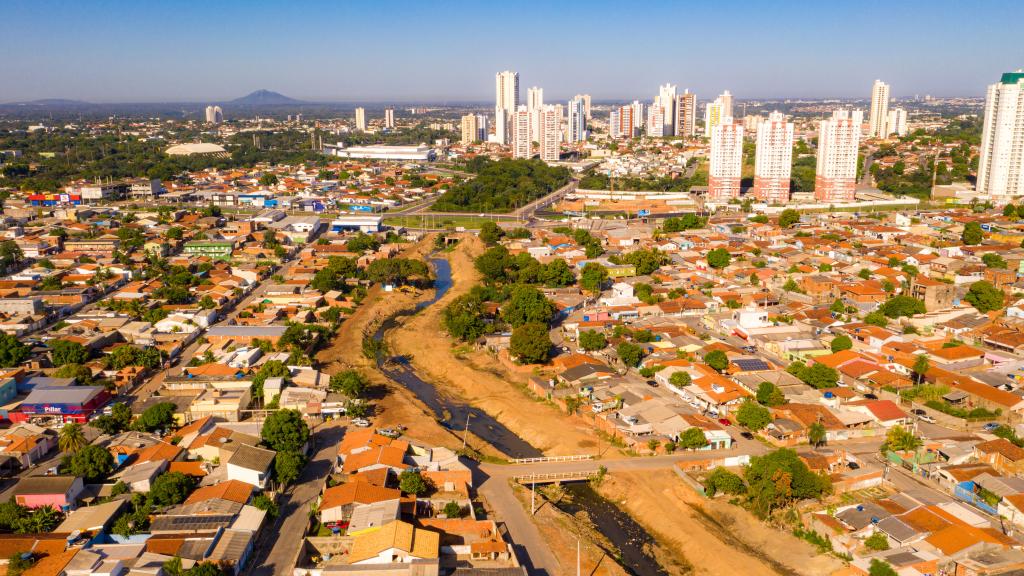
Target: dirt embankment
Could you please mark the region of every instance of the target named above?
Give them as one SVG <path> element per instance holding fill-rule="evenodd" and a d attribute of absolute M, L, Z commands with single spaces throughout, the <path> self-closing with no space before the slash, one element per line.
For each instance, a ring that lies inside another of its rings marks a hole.
<path fill-rule="evenodd" d="M 441 391 L 452 393 L 488 413 L 519 436 L 548 455 L 562 455 L 592 453 L 598 447 L 593 432 L 584 426 L 573 423 L 555 406 L 533 399 L 525 390 L 521 382 L 522 376 L 515 376 L 502 369 L 498 362 L 486 352 L 459 350 L 441 329 L 441 315 L 448 303 L 468 291 L 481 280 L 472 260 L 486 249 L 478 237 L 465 234 L 459 244 L 448 256 L 451 263 L 453 286 L 441 300 L 414 317 L 406 319 L 401 327 L 389 332 L 387 339 L 393 353 L 405 355 L 420 374 L 430 381 L 442 385 Z"/>
<path fill-rule="evenodd" d="M 428 289 L 419 293 L 384 292 L 379 285 L 370 289 L 366 298 L 351 316 L 345 320 L 330 345 L 318 353 L 317 358 L 326 373 L 334 374 L 347 369 L 359 369 L 372 384 L 370 399 L 375 404 L 375 415 L 374 424 L 379 427 L 388 427 L 400 424 L 408 427 L 407 435 L 428 444 L 456 448 L 461 447 L 462 439 L 440 425 L 430 412 L 410 391 L 386 378 L 377 368 L 375 363 L 362 355 L 362 341 L 364 333 L 373 332 L 386 319 L 398 312 L 414 307 L 418 303 L 432 298 L 433 291 Z M 412 244 L 402 252 L 401 257 L 423 259 L 429 255 L 433 246 L 433 236 L 431 235 L 416 244 Z M 499 452 L 477 438 L 471 444 L 488 455 L 499 456 Z"/>
<path fill-rule="evenodd" d="M 619 505 L 661 543 L 680 553 L 692 565 L 694 574 L 720 575 L 725 574 L 763 575 L 794 574 L 813 576 L 831 574 L 843 566 L 841 561 L 833 557 L 819 554 L 813 546 L 789 534 L 771 528 L 746 511 L 721 500 L 708 501 L 685 486 L 671 469 L 651 472 L 616 472 L 608 476 L 598 490 L 601 494 Z"/>

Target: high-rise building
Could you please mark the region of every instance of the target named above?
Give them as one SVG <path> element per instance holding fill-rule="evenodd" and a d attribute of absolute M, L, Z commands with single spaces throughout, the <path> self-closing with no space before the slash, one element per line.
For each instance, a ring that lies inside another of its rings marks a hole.
<path fill-rule="evenodd" d="M 733 97 L 729 91 L 725 90 L 718 98 L 718 100 L 721 104 L 722 108 L 723 117 L 734 117 L 733 108 Z"/>
<path fill-rule="evenodd" d="M 822 120 L 819 130 L 815 187 L 815 199 L 822 203 L 849 202 L 854 201 L 858 163 L 859 144 L 863 114 L 861 110 L 849 110 L 842 109 L 834 111 L 831 118 Z"/>
<path fill-rule="evenodd" d="M 659 95 L 658 104 L 662 109 L 663 126 L 662 136 L 673 136 L 677 135 L 675 124 L 676 111 L 675 113 L 677 86 L 666 83 L 665 85 L 659 86 Z"/>
<path fill-rule="evenodd" d="M 527 106 L 519 106 L 513 113 L 510 123 L 512 127 L 512 149 L 514 158 L 528 158 L 532 157 L 532 148 L 533 136 L 531 128 L 533 115 L 529 110 Z"/>
<path fill-rule="evenodd" d="M 508 123 L 512 115 L 517 111 L 520 104 L 519 95 L 519 76 L 517 72 L 505 71 L 496 74 L 495 132 L 498 144 L 509 144 L 509 134 Z"/>
<path fill-rule="evenodd" d="M 894 134 L 900 137 L 906 136 L 908 132 L 907 123 L 907 111 L 903 108 L 895 108 L 889 111 L 887 120 L 886 129 L 887 135 L 891 135 Z"/>
<path fill-rule="evenodd" d="M 743 128 L 741 124 L 735 123 L 731 117 L 726 117 L 711 131 L 711 145 L 710 149 L 708 199 L 712 202 L 725 202 L 739 197 L 741 180 L 743 143 Z"/>
<path fill-rule="evenodd" d="M 676 107 L 676 119 L 675 123 L 677 136 L 691 137 L 696 134 L 696 113 L 697 103 L 695 94 L 691 93 L 686 89 L 684 93 L 678 96 Z"/>
<path fill-rule="evenodd" d="M 211 105 L 206 107 L 205 112 L 205 119 L 207 123 L 217 124 L 223 122 L 223 114 L 222 109 L 218 106 Z"/>
<path fill-rule="evenodd" d="M 483 114 L 476 114 L 477 134 L 477 141 L 487 141 L 489 124 L 488 116 Z"/>
<path fill-rule="evenodd" d="M 664 123 L 664 108 L 661 103 L 661 97 L 659 96 L 654 99 L 653 104 L 649 107 L 648 111 L 646 132 L 648 137 L 661 137 L 665 136 L 665 131 L 666 127 Z"/>
<path fill-rule="evenodd" d="M 754 194 L 757 199 L 772 204 L 782 204 L 788 202 L 790 195 L 790 182 L 794 133 L 794 124 L 787 121 L 785 115 L 776 111 L 771 114 L 757 126 L 756 140 L 754 187 Z"/>
<path fill-rule="evenodd" d="M 568 102 L 567 110 L 568 114 L 568 121 L 566 133 L 566 140 L 571 143 L 585 141 L 587 138 L 587 125 L 586 102 L 582 97 L 578 96 Z"/>
<path fill-rule="evenodd" d="M 613 139 L 628 139 L 633 137 L 634 133 L 634 120 L 633 115 L 635 109 L 633 105 L 618 106 L 611 111 L 609 121 L 609 136 Z"/>
<path fill-rule="evenodd" d="M 764 116 L 756 114 L 748 114 L 743 117 L 742 122 L 744 126 L 745 132 L 755 134 L 760 124 L 765 120 Z"/>
<path fill-rule="evenodd" d="M 532 139 L 538 143 L 540 159 L 546 162 L 556 162 L 560 158 L 561 112 L 559 106 L 547 105 L 531 112 L 538 119 L 534 120 L 539 130 Z"/>
<path fill-rule="evenodd" d="M 367 126 L 366 122 L 365 109 L 361 107 L 357 107 L 355 110 L 355 124 L 356 130 L 362 131 L 366 131 Z"/>
<path fill-rule="evenodd" d="M 584 110 L 585 118 L 588 122 L 592 118 L 591 111 L 591 96 L 588 94 L 578 94 L 574 96 L 573 100 L 582 100 L 584 104 Z"/>
<path fill-rule="evenodd" d="M 888 118 L 888 111 L 890 96 L 890 86 L 880 80 L 875 80 L 872 86 L 868 136 L 874 138 L 886 138 L 890 132 L 887 128 Z"/>
<path fill-rule="evenodd" d="M 391 129 L 395 127 L 394 110 L 388 107 L 385 111 L 385 128 Z"/>
<path fill-rule="evenodd" d="M 714 101 L 708 104 L 705 110 L 705 134 L 710 135 L 715 127 L 724 121 L 726 117 L 732 118 L 732 95 L 726 90 L 722 95 L 718 96 Z"/>
<path fill-rule="evenodd" d="M 989 86 L 987 92 L 976 191 L 998 197 L 1014 197 L 1024 195 L 1024 69 L 1014 72 L 1004 73 L 998 83 Z"/>
<path fill-rule="evenodd" d="M 532 87 L 528 89 L 528 100 L 527 105 L 529 110 L 538 110 L 544 106 L 543 88 L 537 87 Z"/>
<path fill-rule="evenodd" d="M 635 99 L 631 105 L 633 109 L 632 115 L 634 134 L 640 129 L 644 127 L 645 117 L 646 119 L 645 110 L 645 104 Z"/>
<path fill-rule="evenodd" d="M 461 116 L 461 137 L 460 142 L 464 145 L 469 145 L 478 140 L 479 133 L 477 120 L 478 116 L 475 114 L 469 114 Z"/>

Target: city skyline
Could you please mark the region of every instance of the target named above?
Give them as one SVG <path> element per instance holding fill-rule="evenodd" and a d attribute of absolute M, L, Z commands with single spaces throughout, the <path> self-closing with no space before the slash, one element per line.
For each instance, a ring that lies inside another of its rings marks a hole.
<path fill-rule="evenodd" d="M 588 3 L 586 12 L 572 5 L 550 7 L 553 16 L 532 29 L 526 51 L 494 40 L 494 23 L 522 17 L 520 8 L 456 3 L 439 7 L 400 2 L 385 6 L 308 3 L 296 10 L 274 1 L 254 5 L 230 1 L 211 6 L 139 5 L 112 0 L 86 6 L 61 2 L 9 2 L 0 29 L 0 47 L 13 57 L 0 62 L 4 83 L 0 96 L 2 103 L 54 98 L 102 103 L 161 102 L 223 102 L 264 87 L 309 102 L 486 102 L 494 70 L 511 69 L 520 72 L 524 86 L 543 86 L 549 101 L 566 101 L 579 92 L 591 93 L 595 101 L 649 99 L 651 90 L 667 82 L 708 96 L 728 89 L 740 99 L 813 98 L 865 98 L 872 79 L 884 78 L 897 98 L 920 95 L 982 97 L 991 76 L 1022 66 L 1014 28 L 1020 8 L 1009 2 L 987 2 L 977 7 L 951 1 L 884 6 L 893 19 L 906 23 L 897 36 L 867 25 L 882 4 L 816 5 L 792 4 L 763 6 L 759 3 L 662 5 L 665 15 L 684 24 L 680 31 L 686 39 L 685 58 L 672 49 L 675 39 L 651 34 L 635 37 L 600 58 L 574 57 L 574 52 L 558 47 L 555 24 L 571 13 L 581 30 L 597 30 L 614 5 L 602 2 Z M 700 24 L 712 13 L 716 18 L 758 26 L 705 27 Z M 468 30 L 466 35 L 427 34 L 445 28 Z M 642 67 L 629 65 L 639 57 L 650 64 Z M 778 27 L 794 31 L 780 37 Z M 903 65 L 912 56 L 915 66 Z"/>

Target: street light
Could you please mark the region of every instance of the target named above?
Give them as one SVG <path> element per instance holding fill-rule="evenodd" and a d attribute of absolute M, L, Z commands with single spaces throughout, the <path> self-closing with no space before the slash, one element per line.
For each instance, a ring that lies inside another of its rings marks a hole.
<path fill-rule="evenodd" d="M 463 445 L 462 447 L 463 451 L 466 449 L 468 437 L 469 427 L 469 422 L 470 418 L 476 416 L 471 412 L 467 412 L 466 421 L 464 432 Z"/>

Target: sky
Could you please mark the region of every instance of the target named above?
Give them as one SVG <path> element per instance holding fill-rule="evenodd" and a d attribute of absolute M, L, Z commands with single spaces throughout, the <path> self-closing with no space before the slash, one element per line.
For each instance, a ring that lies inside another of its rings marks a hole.
<path fill-rule="evenodd" d="M 302 100 L 340 102 L 457 102 L 494 100 L 494 73 L 508 69 L 519 71 L 522 99 L 528 86 L 542 86 L 549 102 L 589 92 L 595 100 L 651 99 L 660 84 L 669 82 L 708 98 L 728 88 L 737 98 L 868 97 L 871 82 L 878 77 L 892 85 L 892 95 L 978 96 L 1004 72 L 1024 67 L 1024 0 L 997 0 L 801 0 L 553 1 L 347 0 L 307 1 L 247 0 L 2 0 L 0 12 L 0 103 L 57 97 L 96 102 L 210 102 L 228 100 L 265 88 Z"/>

